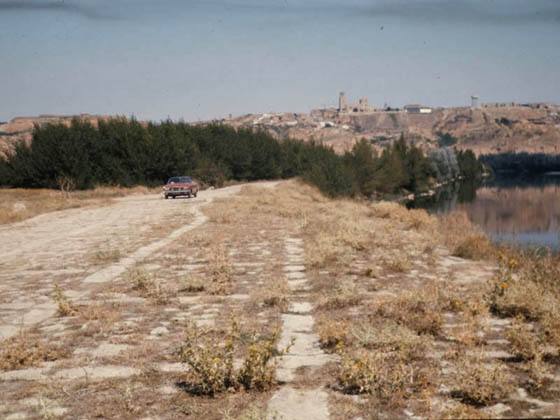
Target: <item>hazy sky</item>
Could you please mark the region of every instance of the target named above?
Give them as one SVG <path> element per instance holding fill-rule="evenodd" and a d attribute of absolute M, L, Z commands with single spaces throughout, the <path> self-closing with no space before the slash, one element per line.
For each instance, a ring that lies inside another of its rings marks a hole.
<path fill-rule="evenodd" d="M 509 101 L 524 102 L 548 101 L 560 103 L 560 0 L 171 0 L 0 0 L 0 122 L 22 115 L 87 113 L 133 115 L 141 119 L 183 119 L 187 121 L 270 111 L 308 111 L 314 108 L 336 105 L 339 91 L 344 90 L 351 103 L 365 95 L 374 106 L 402 106 L 410 102 L 433 106 L 469 105 L 471 93 L 479 93 L 483 102 Z"/>

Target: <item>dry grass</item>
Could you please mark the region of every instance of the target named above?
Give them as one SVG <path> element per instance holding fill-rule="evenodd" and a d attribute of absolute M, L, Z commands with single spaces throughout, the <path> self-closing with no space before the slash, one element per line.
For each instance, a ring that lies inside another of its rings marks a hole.
<path fill-rule="evenodd" d="M 549 381 L 544 374 L 548 369 L 544 360 L 558 357 L 560 341 L 560 294 L 558 290 L 558 283 L 560 279 L 560 268 L 559 259 L 549 254 L 542 256 L 530 253 L 513 253 L 508 256 L 501 254 L 501 269 L 492 282 L 487 293 L 487 301 L 490 308 L 494 313 L 504 317 L 513 317 L 512 323 L 505 333 L 511 352 L 517 357 L 528 362 L 525 365 L 530 379 L 528 385 L 530 389 L 540 392 L 544 389 L 543 384 Z"/>
<path fill-rule="evenodd" d="M 58 284 L 55 284 L 55 294 L 53 298 L 57 304 L 57 311 L 58 315 L 62 317 L 74 315 L 77 311 L 77 310 L 73 303 L 64 296 L 63 293 Z"/>
<path fill-rule="evenodd" d="M 278 276 L 280 277 L 274 277 L 269 280 L 262 286 L 251 290 L 250 295 L 250 299 L 256 306 L 274 307 L 281 311 L 285 311 L 288 306 L 288 298 L 291 292 L 288 282 L 285 277 Z"/>
<path fill-rule="evenodd" d="M 269 413 L 266 409 L 259 407 L 255 405 L 251 405 L 241 413 L 237 417 L 230 414 L 229 410 L 225 409 L 221 412 L 223 420 L 261 420 L 265 419 L 276 420 L 281 420 L 273 413 Z"/>
<path fill-rule="evenodd" d="M 359 305 L 362 299 L 362 296 L 356 285 L 353 281 L 344 279 L 336 282 L 334 286 L 325 291 L 319 298 L 317 305 L 317 309 L 322 310 L 327 310 L 327 311 L 346 308 L 353 306 Z"/>
<path fill-rule="evenodd" d="M 214 201 L 213 205 L 205 207 L 205 214 L 207 215 L 210 222 L 220 224 L 231 224 L 237 219 L 240 214 L 244 214 L 237 207 L 244 204 L 240 200 L 233 198 L 226 199 L 219 199 Z"/>
<path fill-rule="evenodd" d="M 347 321 L 337 321 L 322 317 L 317 321 L 317 328 L 320 346 L 326 351 L 330 352 L 334 352 L 338 350 L 342 347 L 351 344 L 352 336 L 350 333 L 350 323 Z"/>
<path fill-rule="evenodd" d="M 202 275 L 194 274 L 191 273 L 183 276 L 179 281 L 178 288 L 178 292 L 185 292 L 194 293 L 201 292 L 205 290 L 205 283 L 204 279 Z"/>
<path fill-rule="evenodd" d="M 526 323 L 522 317 L 518 317 L 513 320 L 512 324 L 506 332 L 505 336 L 509 343 L 510 350 L 515 356 L 524 360 L 532 360 L 536 358 L 541 359 L 544 354 L 546 343 L 546 341 L 543 336 L 530 325 Z"/>
<path fill-rule="evenodd" d="M 456 402 L 452 407 L 448 407 L 442 411 L 438 418 L 443 419 L 455 420 L 460 419 L 488 419 L 488 415 L 479 410 L 471 405 L 460 403 L 462 402 Z"/>
<path fill-rule="evenodd" d="M 208 259 L 206 271 L 208 282 L 207 290 L 210 294 L 217 295 L 226 295 L 232 292 L 233 285 L 232 281 L 233 277 L 233 264 L 225 247 L 221 245 L 217 245 L 212 247 L 207 257 Z"/>
<path fill-rule="evenodd" d="M 430 215 L 424 210 L 413 209 L 409 210 L 405 207 L 397 203 L 382 201 L 372 205 L 371 208 L 370 216 L 397 221 L 403 223 L 405 229 L 410 229 L 435 232 L 437 228 L 438 222 L 436 217 Z"/>
<path fill-rule="evenodd" d="M 239 368 L 234 367 L 234 358 L 239 346 L 239 332 L 237 320 L 233 317 L 230 329 L 224 341 L 209 336 L 208 331 L 197 328 L 193 323 L 187 323 L 185 327 L 185 341 L 180 350 L 181 360 L 189 366 L 185 379 L 184 387 L 189 393 L 197 395 L 213 395 L 227 391 L 234 392 L 242 388 L 246 390 L 266 391 L 275 384 L 275 370 L 281 356 L 289 350 L 289 348 L 277 352 L 275 348 L 279 337 L 280 327 L 276 328 L 271 337 L 262 340 L 254 333 L 250 340 L 250 344 L 246 350 L 244 360 Z"/>
<path fill-rule="evenodd" d="M 453 256 L 469 259 L 476 260 L 486 259 L 495 253 L 495 248 L 485 235 L 480 233 L 475 233 L 468 236 L 459 242 L 452 252 Z"/>
<path fill-rule="evenodd" d="M 543 361 L 541 357 L 536 357 L 522 365 L 522 369 L 526 372 L 528 378 L 524 385 L 532 395 L 538 398 L 545 399 L 555 398 L 554 392 L 550 392 L 554 389 L 554 369 L 550 367 Z"/>
<path fill-rule="evenodd" d="M 394 405 L 401 403 L 405 395 L 407 386 L 413 381 L 413 369 L 401 360 L 392 356 L 381 353 L 361 352 L 349 354 L 342 351 L 340 364 L 337 379 L 338 383 L 344 393 L 359 394 L 364 393 L 373 395 L 380 401 L 385 404 Z"/>
<path fill-rule="evenodd" d="M 427 335 L 420 335 L 408 328 L 392 321 L 388 321 L 377 325 L 373 325 L 369 323 L 359 324 L 352 329 L 352 334 L 355 342 L 360 346 L 378 352 L 380 351 L 386 354 L 392 354 L 405 361 L 410 361 L 414 359 L 421 359 L 431 352 L 433 348 L 433 342 Z"/>
<path fill-rule="evenodd" d="M 381 263 L 385 268 L 391 272 L 396 273 L 407 273 L 412 269 L 412 265 L 407 254 L 402 252 L 397 255 L 385 256 L 381 258 Z"/>
<path fill-rule="evenodd" d="M 118 262 L 121 258 L 121 250 L 114 248 L 107 248 L 105 249 L 101 249 L 95 252 L 92 256 L 92 260 L 93 264 L 100 265 L 104 265 L 113 263 Z"/>
<path fill-rule="evenodd" d="M 490 325 L 488 321 L 490 317 L 490 313 L 489 309 L 485 304 L 482 298 L 476 295 L 463 301 L 456 300 L 453 309 L 459 312 L 461 322 L 458 327 L 454 328 L 451 334 L 454 338 L 463 344 L 467 347 L 472 348 L 485 344 L 485 336 L 490 330 Z"/>
<path fill-rule="evenodd" d="M 443 322 L 442 309 L 449 304 L 448 298 L 443 294 L 436 284 L 432 284 L 420 290 L 403 292 L 399 296 L 395 297 L 384 298 L 380 303 L 376 305 L 376 309 L 374 313 L 378 316 L 396 321 L 406 326 L 419 334 L 431 334 L 435 336 L 440 335 Z"/>
<path fill-rule="evenodd" d="M 167 304 L 173 292 L 170 288 L 157 278 L 155 274 L 148 272 L 145 268 L 134 267 L 126 272 L 124 276 L 125 282 L 131 285 L 133 290 L 139 291 L 143 296 L 151 299 L 158 304 Z"/>
<path fill-rule="evenodd" d="M 485 235 L 480 232 L 470 221 L 466 213 L 455 211 L 443 218 L 440 226 L 445 244 L 452 250 L 452 254 L 458 257 L 475 260 L 494 260 L 497 256 L 497 252 L 496 248 Z"/>
<path fill-rule="evenodd" d="M 502 262 L 500 271 L 495 277 L 490 287 L 487 298 L 491 309 L 502 316 L 514 317 L 519 314 L 528 319 L 537 320 L 551 317 L 558 319 L 560 314 L 558 307 L 560 302 L 560 294 L 558 290 L 560 279 L 560 260 L 550 255 L 543 257 L 518 253 L 510 257 L 500 254 Z"/>
<path fill-rule="evenodd" d="M 152 288 L 155 281 L 155 277 L 144 268 L 134 267 L 126 272 L 124 278 L 126 283 L 130 284 L 132 287 L 134 289 L 146 292 Z"/>
<path fill-rule="evenodd" d="M 68 357 L 70 353 L 67 349 L 59 348 L 46 344 L 37 337 L 26 332 L 22 329 L 18 335 L 9 339 L 2 341 L 0 352 L 0 370 L 10 370 L 21 369 L 38 365 L 43 362 L 57 360 L 61 358 Z"/>
<path fill-rule="evenodd" d="M 456 375 L 454 376 L 455 384 L 455 388 L 452 394 L 463 402 L 475 406 L 483 406 L 492 404 L 504 400 L 513 389 L 513 380 L 507 368 L 502 362 L 496 361 L 487 361 L 477 354 L 473 356 L 461 356 L 455 361 Z"/>
<path fill-rule="evenodd" d="M 28 219 L 44 213 L 87 206 L 99 206 L 111 204 L 111 199 L 133 194 L 144 194 L 157 192 L 156 190 L 143 187 L 126 188 L 118 187 L 97 187 L 92 190 L 83 191 L 65 192 L 43 189 L 0 189 L 0 224 L 4 224 L 16 222 Z"/>

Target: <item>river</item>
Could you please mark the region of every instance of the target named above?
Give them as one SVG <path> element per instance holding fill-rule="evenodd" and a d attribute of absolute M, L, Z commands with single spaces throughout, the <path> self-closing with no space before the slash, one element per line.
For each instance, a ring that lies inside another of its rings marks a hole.
<path fill-rule="evenodd" d="M 479 186 L 468 183 L 456 183 L 440 189 L 434 196 L 420 198 L 407 204 L 411 208 L 423 208 L 434 214 L 445 215 L 453 211 L 464 211 L 473 223 L 477 225 L 489 236 L 496 241 L 531 247 L 546 247 L 556 251 L 560 250 L 560 173 L 551 173 L 540 176 L 524 177 L 511 175 L 499 175 Z"/>

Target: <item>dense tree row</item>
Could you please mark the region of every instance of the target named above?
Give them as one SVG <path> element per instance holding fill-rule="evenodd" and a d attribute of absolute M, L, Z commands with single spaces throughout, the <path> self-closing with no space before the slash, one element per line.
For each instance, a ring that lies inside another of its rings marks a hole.
<path fill-rule="evenodd" d="M 527 174 L 538 174 L 550 172 L 560 171 L 560 155 L 552 155 L 541 153 L 528 153 L 524 152 L 518 153 L 513 153 L 509 152 L 499 154 L 481 155 L 479 160 L 496 172 L 512 172 L 518 174 L 524 173 Z"/>
<path fill-rule="evenodd" d="M 57 188 L 64 179 L 79 189 L 87 189 L 99 184 L 130 186 L 139 184 L 156 185 L 164 183 L 170 176 L 188 174 L 207 184 L 220 185 L 227 179 L 242 180 L 276 179 L 300 176 L 329 195 L 367 196 L 425 189 L 437 175 L 433 165 L 417 147 L 407 145 L 402 137 L 379 155 L 365 139 L 356 143 L 352 150 L 343 155 L 338 155 L 330 148 L 314 142 L 304 142 L 292 139 L 277 140 L 263 132 L 214 124 L 198 125 L 170 122 L 142 124 L 134 120 L 114 119 L 99 122 L 97 127 L 75 118 L 69 126 L 49 124 L 35 127 L 30 145 L 21 143 L 16 146 L 15 151 L 4 160 L 0 159 L 0 185 L 16 187 L 34 187 Z M 436 166 L 440 172 L 450 169 L 440 162 Z M 455 156 L 455 152 L 449 149 L 444 155 Z"/>
<path fill-rule="evenodd" d="M 134 120 L 114 119 L 105 122 L 100 121 L 97 128 L 88 123 L 75 118 L 70 126 L 49 124 L 35 127 L 31 144 L 20 143 L 6 160 L 0 162 L 0 184 L 19 187 L 37 187 L 56 188 L 59 178 L 72 179 L 77 189 L 86 189 L 98 184 L 130 186 L 139 184 L 154 185 L 163 183 L 169 176 L 181 174 L 193 174 L 203 181 L 212 184 L 220 184 L 226 179 L 249 180 L 289 177 L 301 174 L 309 159 L 316 154 L 315 150 L 323 147 L 288 139 L 280 143 L 267 134 L 244 129 L 237 130 L 223 125 L 191 125 L 167 121 L 159 124 L 151 123 L 144 125 Z"/>

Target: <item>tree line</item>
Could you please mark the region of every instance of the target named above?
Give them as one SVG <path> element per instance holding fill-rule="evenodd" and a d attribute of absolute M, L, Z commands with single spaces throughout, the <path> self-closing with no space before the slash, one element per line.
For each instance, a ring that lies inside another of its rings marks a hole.
<path fill-rule="evenodd" d="M 59 188 L 62 180 L 69 181 L 76 189 L 89 189 L 96 185 L 147 186 L 161 185 L 172 175 L 191 175 L 204 184 L 221 186 L 226 180 L 245 181 L 299 177 L 331 196 L 367 196 L 419 191 L 428 188 L 431 182 L 451 174 L 471 177 L 474 154 L 457 154 L 451 149 L 444 153 L 446 157 L 455 156 L 456 169 L 450 170 L 448 162 L 438 161 L 438 157 L 426 157 L 421 150 L 413 145 L 408 145 L 402 137 L 378 154 L 365 139 L 356 143 L 351 150 L 342 155 L 336 154 L 333 149 L 314 141 L 306 142 L 289 138 L 279 140 L 264 132 L 218 124 L 194 125 L 169 121 L 143 124 L 133 119 L 117 118 L 98 122 L 97 126 L 76 118 L 69 125 L 59 124 L 35 125 L 31 144 L 17 143 L 14 152 L 0 159 L 0 186 L 38 188 Z"/>
<path fill-rule="evenodd" d="M 480 161 L 489 167 L 495 172 L 511 172 L 517 174 L 525 174 L 529 175 L 536 174 L 540 174 L 548 172 L 556 172 L 560 171 L 560 155 L 556 155 L 541 153 L 532 153 L 522 152 L 518 153 L 508 152 L 506 153 L 483 155 L 480 156 Z"/>

